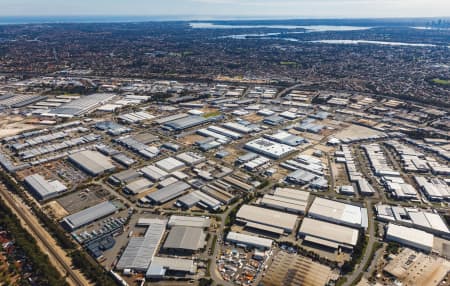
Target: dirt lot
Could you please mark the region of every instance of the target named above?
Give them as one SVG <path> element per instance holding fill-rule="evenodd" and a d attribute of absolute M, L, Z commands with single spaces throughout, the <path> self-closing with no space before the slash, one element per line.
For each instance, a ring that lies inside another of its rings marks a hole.
<path fill-rule="evenodd" d="M 36 122 L 28 120 L 25 120 L 25 118 L 21 116 L 2 116 L 4 117 L 0 117 L 0 138 L 2 138 L 15 135 L 28 130 L 34 129 L 38 127 L 38 125 L 32 124 Z"/>
<path fill-rule="evenodd" d="M 366 137 L 376 135 L 380 135 L 381 133 L 375 130 L 365 127 L 357 125 L 352 125 L 348 127 L 335 134 L 335 137 L 339 139 L 348 138 L 353 138 Z"/>

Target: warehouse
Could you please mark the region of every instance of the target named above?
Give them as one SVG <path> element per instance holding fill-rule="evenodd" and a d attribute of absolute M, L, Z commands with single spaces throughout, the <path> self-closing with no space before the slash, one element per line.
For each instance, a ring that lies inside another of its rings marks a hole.
<path fill-rule="evenodd" d="M 176 156 L 177 159 L 182 161 L 188 165 L 189 165 L 191 166 L 196 165 L 204 161 L 205 161 L 205 157 L 197 153 L 191 152 L 184 152 L 186 153 L 182 153 Z"/>
<path fill-rule="evenodd" d="M 204 128 L 205 129 L 200 129 L 196 131 L 196 133 L 202 136 L 206 137 L 210 138 L 209 137 L 217 139 L 218 142 L 223 144 L 228 143 L 232 140 L 231 139 L 225 136 L 209 130 Z"/>
<path fill-rule="evenodd" d="M 175 277 L 179 277 L 181 273 L 193 275 L 197 272 L 197 268 L 193 260 L 189 259 L 185 259 L 164 257 L 154 257 L 152 260 L 148 269 L 146 272 L 146 278 L 151 279 L 162 279 L 163 277 L 170 276 L 173 272 Z"/>
<path fill-rule="evenodd" d="M 296 215 L 289 214 L 260 207 L 249 205 L 243 205 L 237 213 L 236 217 L 238 221 L 245 223 L 251 223 L 249 227 L 254 227 L 260 225 L 262 228 L 267 227 L 266 229 L 271 231 L 276 229 L 282 232 L 291 233 L 294 229 L 296 223 L 297 217 Z"/>
<path fill-rule="evenodd" d="M 115 185 L 123 184 L 128 183 L 140 177 L 141 175 L 136 170 L 130 169 L 111 175 L 109 178 L 109 182 L 110 182 Z"/>
<path fill-rule="evenodd" d="M 108 172 L 115 170 L 115 166 L 114 166 L 109 158 L 95 151 L 87 150 L 73 154 L 69 156 L 69 160 L 79 167 L 84 171 L 90 175 L 95 176 L 101 175 Z"/>
<path fill-rule="evenodd" d="M 368 224 L 367 209 L 356 206 L 339 202 L 321 198 L 316 196 L 308 212 L 308 216 L 318 219 L 328 221 L 334 223 L 345 225 L 352 227 L 361 228 L 367 228 Z"/>
<path fill-rule="evenodd" d="M 169 228 L 177 226 L 195 227 L 200 228 L 209 228 L 210 224 L 210 219 L 206 217 L 192 216 L 184 216 L 172 215 L 169 220 L 168 225 Z"/>
<path fill-rule="evenodd" d="M 168 130 L 175 131 L 180 131 L 200 125 L 201 125 L 210 121 L 210 119 L 199 116 L 196 116 L 192 115 L 190 116 L 184 117 L 180 119 L 173 120 L 168 122 L 163 125 L 163 128 Z"/>
<path fill-rule="evenodd" d="M 309 192 L 302 191 L 298 190 L 283 188 L 278 188 L 273 195 L 265 194 L 261 200 L 260 198 L 259 204 L 270 208 L 296 213 L 303 214 L 306 212 L 306 208 L 308 203 L 309 196 Z"/>
<path fill-rule="evenodd" d="M 187 192 L 190 188 L 190 184 L 189 186 L 186 182 L 179 181 L 166 187 L 160 189 L 146 196 L 147 198 L 155 204 L 160 204 L 165 203 L 178 197 L 182 195 Z"/>
<path fill-rule="evenodd" d="M 273 240 L 259 237 L 256 236 L 243 234 L 230 231 L 227 236 L 226 240 L 237 245 L 242 245 L 242 246 L 260 249 L 270 249 L 272 246 Z"/>
<path fill-rule="evenodd" d="M 312 181 L 318 177 L 316 174 L 303 170 L 299 169 L 290 173 L 286 176 L 286 181 L 290 183 L 302 185 L 310 184 Z M 284 167 L 285 166 L 282 162 L 280 165 Z"/>
<path fill-rule="evenodd" d="M 202 208 L 207 209 L 214 211 L 215 211 L 219 210 L 221 206 L 221 202 L 210 196 L 202 192 L 203 191 L 196 190 L 178 199 L 177 204 L 178 205 L 182 206 L 184 208 L 191 208 L 197 205 Z"/>
<path fill-rule="evenodd" d="M 431 234 L 424 231 L 419 230 L 409 227 L 401 226 L 390 223 L 387 227 L 386 236 L 386 240 L 392 241 L 417 249 L 422 250 L 426 252 L 431 252 L 433 248 L 434 242 L 434 236 Z"/>
<path fill-rule="evenodd" d="M 102 218 L 112 214 L 116 212 L 117 208 L 115 205 L 108 201 L 106 201 L 101 203 L 73 214 L 66 217 L 62 220 L 62 224 L 69 228 L 72 231 L 83 226 Z"/>
<path fill-rule="evenodd" d="M 281 124 L 285 122 L 285 119 L 283 117 L 276 115 L 271 115 L 273 116 L 266 117 L 263 121 L 264 124 L 267 124 L 272 126 L 276 126 Z"/>
<path fill-rule="evenodd" d="M 291 154 L 297 150 L 290 146 L 274 142 L 263 138 L 259 138 L 249 142 L 245 144 L 245 148 L 249 150 L 265 156 L 267 156 L 273 159 L 279 159 Z"/>
<path fill-rule="evenodd" d="M 208 130 L 225 136 L 230 138 L 234 140 L 237 140 L 243 138 L 241 137 L 243 136 L 238 133 L 216 126 L 212 125 L 206 128 L 208 129 Z"/>
<path fill-rule="evenodd" d="M 27 176 L 24 180 L 30 191 L 38 200 L 47 200 L 55 197 L 67 191 L 67 187 L 57 180 L 51 181 L 46 180 L 44 177 L 38 174 L 33 174 L 35 175 Z"/>
<path fill-rule="evenodd" d="M 304 240 L 311 243 L 318 244 L 324 246 L 328 248 L 336 249 L 343 248 L 348 249 L 352 249 L 356 245 L 358 241 L 359 231 L 355 229 L 335 224 L 314 219 L 305 217 L 303 220 L 298 233 Z"/>
<path fill-rule="evenodd" d="M 275 142 L 291 146 L 293 147 L 298 146 L 305 143 L 307 141 L 303 138 L 284 131 L 281 131 L 277 133 L 272 135 L 265 135 L 266 138 Z"/>
<path fill-rule="evenodd" d="M 77 116 L 81 116 L 94 110 L 98 107 L 104 104 L 113 99 L 117 95 L 113 94 L 106 94 L 100 93 L 81 97 L 81 98 L 72 101 L 61 106 L 51 110 L 47 113 L 43 114 L 44 116 L 69 117 L 69 118 Z"/>
<path fill-rule="evenodd" d="M 173 226 L 170 231 L 164 244 L 162 248 L 166 250 L 174 251 L 178 254 L 191 254 L 205 247 L 206 234 L 202 228 L 189 227 L 183 226 Z"/>
<path fill-rule="evenodd" d="M 165 232 L 167 220 L 153 219 L 151 220 L 147 220 L 147 225 L 148 227 L 143 237 L 132 237 L 117 263 L 116 268 L 120 270 L 129 269 L 142 272 L 148 269 L 152 260 L 154 257 Z"/>
<path fill-rule="evenodd" d="M 169 174 L 165 171 L 155 166 L 151 165 L 143 168 L 139 171 L 147 178 L 148 178 L 153 181 L 158 181 L 163 179 L 167 177 Z"/>
<path fill-rule="evenodd" d="M 224 124 L 223 123 L 223 128 L 224 127 L 230 130 L 241 133 L 248 134 L 252 132 L 253 130 L 253 128 L 250 128 L 242 124 L 233 122 L 229 122 Z"/>
<path fill-rule="evenodd" d="M 450 187 L 448 186 L 443 182 L 437 178 L 429 178 L 417 176 L 414 176 L 414 179 L 421 190 L 427 197 L 430 200 L 437 201 L 450 200 Z"/>
<path fill-rule="evenodd" d="M 125 186 L 124 191 L 125 193 L 135 195 L 140 193 L 149 189 L 153 184 L 152 182 L 145 178 L 140 178 L 130 183 Z"/>
<path fill-rule="evenodd" d="M 183 168 L 185 167 L 185 164 L 182 162 L 172 157 L 169 157 L 156 162 L 156 166 L 159 168 L 164 170 L 165 171 L 170 173 Z"/>

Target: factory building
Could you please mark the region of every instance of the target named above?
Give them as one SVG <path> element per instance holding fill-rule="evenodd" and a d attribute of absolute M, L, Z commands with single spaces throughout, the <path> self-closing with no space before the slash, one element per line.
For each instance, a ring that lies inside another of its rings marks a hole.
<path fill-rule="evenodd" d="M 277 188 L 272 195 L 268 194 L 264 195 L 259 201 L 260 205 L 270 208 L 280 210 L 294 213 L 303 214 L 306 212 L 306 206 L 307 208 L 310 193 L 308 192 L 293 189 L 285 188 Z"/>
<path fill-rule="evenodd" d="M 202 228 L 191 227 L 183 226 L 173 226 L 170 231 L 162 247 L 166 251 L 180 255 L 190 255 L 205 247 L 206 234 Z"/>
<path fill-rule="evenodd" d="M 171 272 L 178 278 L 182 272 L 185 275 L 193 275 L 197 272 L 197 268 L 192 259 L 185 259 L 165 257 L 154 257 L 151 262 L 149 267 L 145 274 L 146 278 L 151 279 L 161 279 L 168 276 L 171 276 Z"/>
<path fill-rule="evenodd" d="M 114 166 L 109 158 L 95 151 L 87 150 L 73 154 L 69 156 L 69 160 L 91 176 L 97 176 L 115 170 L 116 167 Z"/>
<path fill-rule="evenodd" d="M 434 236 L 431 234 L 424 231 L 419 230 L 409 227 L 402 226 L 391 223 L 387 227 L 386 236 L 386 240 L 395 242 L 417 249 L 427 252 L 431 252 L 433 248 L 434 242 Z"/>
<path fill-rule="evenodd" d="M 106 201 L 96 205 L 73 214 L 66 217 L 62 220 L 62 224 L 70 230 L 72 231 L 83 226 L 114 213 L 117 211 L 117 207 L 109 201 Z"/>
<path fill-rule="evenodd" d="M 352 228 L 306 217 L 302 221 L 299 231 L 298 235 L 303 238 L 304 241 L 311 243 L 320 245 L 335 250 L 340 248 L 351 249 L 356 245 L 358 241 L 359 231 Z"/>
<path fill-rule="evenodd" d="M 67 187 L 57 180 L 51 181 L 46 180 L 44 177 L 38 174 L 34 174 L 26 177 L 24 181 L 26 185 L 34 197 L 39 200 L 47 200 L 55 197 L 67 191 Z"/>
<path fill-rule="evenodd" d="M 348 226 L 358 228 L 368 228 L 368 220 L 367 209 L 352 205 L 322 198 L 316 197 L 313 202 L 308 212 L 308 216 L 317 219 Z"/>
<path fill-rule="evenodd" d="M 140 171 L 145 177 L 155 182 L 163 179 L 167 177 L 169 174 L 165 171 L 155 166 L 152 165 L 142 168 Z"/>
<path fill-rule="evenodd" d="M 253 228 L 277 234 L 279 235 L 285 233 L 291 233 L 294 229 L 296 223 L 297 217 L 296 215 L 289 214 L 260 207 L 249 205 L 243 205 L 237 213 L 236 217 L 239 222 L 245 223 L 246 227 Z"/>
<path fill-rule="evenodd" d="M 243 246 L 246 248 L 254 248 L 266 250 L 264 249 L 270 249 L 272 246 L 273 240 L 265 238 L 263 238 L 251 235 L 243 234 L 230 231 L 232 232 L 229 232 L 226 238 L 227 241 L 235 244 L 239 246 Z"/>
<path fill-rule="evenodd" d="M 156 166 L 161 169 L 162 169 L 167 172 L 170 173 L 183 168 L 185 167 L 185 164 L 182 162 L 172 157 L 169 157 L 156 162 Z"/>
<path fill-rule="evenodd" d="M 206 217 L 192 216 L 184 216 L 172 215 L 169 220 L 168 222 L 168 226 L 169 228 L 177 226 L 194 227 L 205 229 L 210 227 L 210 219 Z"/>
<path fill-rule="evenodd" d="M 162 188 L 146 196 L 146 198 L 150 200 L 152 203 L 157 204 L 162 204 L 174 199 L 182 195 L 187 192 L 190 188 L 190 187 L 191 186 L 184 182 L 180 181 L 177 182 Z"/>
<path fill-rule="evenodd" d="M 267 156 L 273 159 L 279 159 L 291 154 L 297 150 L 292 147 L 287 145 L 274 142 L 263 138 L 260 138 L 246 143 L 244 147 L 248 150 L 255 152 L 264 156 Z"/>

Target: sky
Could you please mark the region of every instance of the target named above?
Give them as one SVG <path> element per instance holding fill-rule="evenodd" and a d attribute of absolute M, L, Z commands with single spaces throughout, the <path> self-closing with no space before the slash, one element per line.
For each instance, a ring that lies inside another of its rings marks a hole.
<path fill-rule="evenodd" d="M 257 18 L 265 18 L 269 17 L 278 18 L 362 18 L 385 17 L 445 17 L 450 16 L 450 0 L 0 0 L 0 16 L 170 16 L 174 18 L 189 17 L 193 19 L 236 18 L 242 17 Z"/>

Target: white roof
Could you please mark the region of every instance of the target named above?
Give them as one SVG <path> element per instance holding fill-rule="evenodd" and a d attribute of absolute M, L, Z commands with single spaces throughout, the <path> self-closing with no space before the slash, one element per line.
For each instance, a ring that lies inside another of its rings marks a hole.
<path fill-rule="evenodd" d="M 236 243 L 240 243 L 242 244 L 256 246 L 258 247 L 271 248 L 273 240 L 269 239 L 263 238 L 251 235 L 248 235 L 235 232 L 229 232 L 226 239 Z"/>
<path fill-rule="evenodd" d="M 310 236 L 334 242 L 341 244 L 355 246 L 357 243 L 359 231 L 352 228 L 339 225 L 322 221 L 309 218 L 305 217 L 303 220 L 299 232 L 301 235 Z"/>
<path fill-rule="evenodd" d="M 292 231 L 295 225 L 297 219 L 297 215 L 288 214 L 283 212 L 277 211 L 272 210 L 265 208 L 249 205 L 243 205 L 237 214 L 237 218 L 245 220 L 251 222 L 253 222 L 275 227 L 282 228 L 286 230 Z"/>
<path fill-rule="evenodd" d="M 432 249 L 434 242 L 434 236 L 430 233 L 409 227 L 401 226 L 389 223 L 387 231 L 386 236 L 391 239 L 400 239 L 406 244 L 418 245 L 425 246 L 430 249 Z"/>
<path fill-rule="evenodd" d="M 347 204 L 318 197 L 316 197 L 309 210 L 308 214 L 312 217 L 318 218 L 326 220 L 333 222 L 355 226 L 362 226 L 362 212 L 360 207 Z"/>

